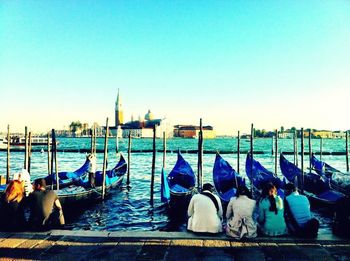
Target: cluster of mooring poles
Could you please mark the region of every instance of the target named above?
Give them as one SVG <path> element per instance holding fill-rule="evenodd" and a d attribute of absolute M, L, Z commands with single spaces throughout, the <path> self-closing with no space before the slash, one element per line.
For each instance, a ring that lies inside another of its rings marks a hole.
<path fill-rule="evenodd" d="M 300 132 L 301 146 L 301 169 L 302 175 L 301 180 L 296 180 L 295 182 L 298 187 L 303 193 L 304 185 L 304 157 L 305 153 L 304 148 L 304 128 L 301 128 Z M 271 152 L 275 155 L 275 171 L 274 175 L 277 176 L 278 170 L 278 131 L 276 128 L 274 137 L 272 137 L 272 148 Z M 293 143 L 294 165 L 298 166 L 298 150 L 297 133 L 296 129 L 293 134 Z M 308 142 L 309 168 L 309 172 L 312 173 L 312 168 L 311 161 L 313 153 L 312 149 L 311 134 L 311 128 L 308 131 Z M 345 142 L 346 169 L 349 173 L 349 147 L 348 145 L 349 133 L 350 132 L 346 131 Z M 252 158 L 253 163 L 253 157 L 254 151 L 253 147 L 254 133 L 254 128 L 252 123 L 251 128 L 250 147 L 250 151 Z M 240 135 L 238 131 L 237 144 L 237 169 L 239 174 L 239 154 L 240 156 L 239 147 L 239 143 Z M 320 150 L 319 152 L 320 156 L 320 160 L 322 159 L 323 147 L 323 140 L 324 139 L 320 138 Z M 251 164 L 251 172 L 253 166 Z M 251 188 L 253 189 L 252 183 Z"/>

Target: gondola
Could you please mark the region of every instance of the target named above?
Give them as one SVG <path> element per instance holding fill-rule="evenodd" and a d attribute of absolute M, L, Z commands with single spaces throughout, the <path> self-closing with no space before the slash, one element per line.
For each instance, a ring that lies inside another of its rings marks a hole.
<path fill-rule="evenodd" d="M 253 191 L 255 195 L 253 196 L 258 197 L 259 197 L 264 184 L 268 183 L 272 183 L 276 186 L 278 195 L 280 195 L 283 199 L 284 197 L 284 190 L 285 181 L 276 176 L 275 174 L 267 169 L 258 161 L 254 159 L 251 155 L 251 153 L 247 154 L 245 169 L 246 169 L 246 173 L 249 178 L 252 182 L 252 184 L 254 187 Z"/>
<path fill-rule="evenodd" d="M 248 153 L 247 155 L 245 169 L 246 169 L 246 173 L 249 179 L 252 180 L 253 185 L 258 189 L 262 189 L 263 184 L 269 182 L 273 183 L 277 188 L 283 189 L 284 187 L 284 182 L 272 172 L 268 170 L 258 161 L 253 158 L 252 159 L 251 153 Z"/>
<path fill-rule="evenodd" d="M 173 197 L 178 198 L 185 198 L 192 195 L 195 185 L 196 178 L 193 170 L 189 163 L 184 159 L 180 152 L 178 152 L 178 156 L 177 161 L 174 167 L 171 171 L 166 179 L 168 183 L 170 192 L 170 201 Z"/>
<path fill-rule="evenodd" d="M 91 172 L 94 164 L 95 167 L 96 163 L 96 159 L 95 155 L 91 154 L 87 155 L 85 163 L 78 169 L 72 172 L 58 172 L 60 190 L 62 187 L 62 189 L 71 185 L 77 182 L 81 179 L 88 178 L 88 174 L 90 170 Z M 51 187 L 51 189 L 56 189 L 56 172 L 45 177 L 45 179 L 47 186 Z"/>
<path fill-rule="evenodd" d="M 71 186 L 75 184 L 80 185 L 80 180 L 84 179 L 88 179 L 88 174 L 91 169 L 93 164 L 96 164 L 96 158 L 94 155 L 90 154 L 86 157 L 85 163 L 78 169 L 72 172 L 60 172 L 58 173 L 59 179 L 59 188 L 62 189 Z M 46 182 L 47 186 L 47 189 L 52 189 L 56 190 L 56 174 L 54 173 L 50 175 L 49 175 L 44 178 Z M 0 193 L 2 193 L 6 188 L 6 184 L 0 186 Z"/>
<path fill-rule="evenodd" d="M 217 152 L 216 156 L 213 169 L 213 177 L 214 185 L 219 196 L 223 203 L 228 203 L 231 198 L 235 196 L 237 188 L 241 185 L 245 183 L 244 179 L 235 171 L 227 161 L 223 159 L 221 155 Z"/>
<path fill-rule="evenodd" d="M 329 179 L 331 187 L 336 190 L 340 192 L 345 194 L 350 195 L 350 184 L 345 182 L 347 174 L 342 172 L 326 163 L 326 162 L 320 160 L 315 157 L 315 155 L 312 155 L 311 160 L 311 165 L 313 170 L 318 174 L 326 179 Z"/>
<path fill-rule="evenodd" d="M 87 201 L 89 202 L 95 200 L 100 199 L 102 194 L 102 189 L 103 172 L 98 170 L 95 174 L 95 183 L 93 187 L 88 176 L 81 179 L 74 185 L 58 190 L 57 193 L 63 207 L 70 207 Z M 109 193 L 111 188 L 114 188 L 120 185 L 127 170 L 127 164 L 122 154 L 121 153 L 119 162 L 110 170 L 106 171 L 106 183 L 105 191 L 106 195 Z"/>
<path fill-rule="evenodd" d="M 333 205 L 341 198 L 345 195 L 330 188 L 329 184 L 324 178 L 317 174 L 313 173 L 306 173 L 305 171 L 303 175 L 302 171 L 297 166 L 287 160 L 281 152 L 280 157 L 280 167 L 283 175 L 288 181 L 293 183 L 297 180 L 301 188 L 303 188 L 305 194 L 309 197 L 311 201 L 323 205 Z"/>
<path fill-rule="evenodd" d="M 77 204 L 88 203 L 94 200 L 100 199 L 102 194 L 102 184 L 103 172 L 98 170 L 95 174 L 95 183 L 93 187 L 91 184 L 88 175 L 83 176 L 73 184 L 69 186 L 56 191 L 61 203 L 64 208 L 69 208 L 79 205 Z M 127 164 L 124 158 L 121 153 L 120 159 L 113 169 L 106 171 L 106 185 L 105 189 L 106 195 L 109 193 L 110 189 L 120 185 L 127 170 Z"/>

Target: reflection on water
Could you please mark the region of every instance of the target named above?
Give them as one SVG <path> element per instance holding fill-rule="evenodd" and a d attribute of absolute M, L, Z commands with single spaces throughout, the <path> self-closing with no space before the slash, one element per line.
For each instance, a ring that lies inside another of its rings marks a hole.
<path fill-rule="evenodd" d="M 160 187 L 162 160 L 162 154 L 158 152 L 156 160 L 156 170 L 153 207 L 150 203 L 150 189 L 152 158 L 152 153 L 133 153 L 131 157 L 130 176 L 130 191 L 125 187 L 126 178 L 125 176 L 123 186 L 112 191 L 108 198 L 103 202 L 93 202 L 79 210 L 75 209 L 73 213 L 70 209 L 67 221 L 71 229 L 102 230 L 114 231 L 121 230 L 153 230 L 182 231 L 186 230 L 186 208 L 170 209 L 160 201 Z M 82 153 L 58 153 L 58 168 L 62 171 L 73 171 L 78 168 L 84 163 L 86 155 Z M 257 159 L 270 170 L 274 170 L 274 159 L 271 153 L 271 139 L 256 139 L 254 149 L 267 152 L 266 154 L 256 155 Z M 32 155 L 31 172 L 33 179 L 47 175 L 47 153 L 34 152 Z M 224 151 L 235 150 L 236 146 L 236 139 L 204 140 L 204 149 L 213 151 L 220 150 Z M 197 150 L 197 140 L 170 139 L 167 146 L 169 150 Z M 212 182 L 212 170 L 216 154 L 204 154 L 203 163 L 204 182 Z M 89 148 L 90 139 L 60 139 L 60 148 Z M 331 215 L 321 209 L 317 209 L 313 212 L 321 221 L 321 233 L 330 231 Z M 23 166 L 24 152 L 12 152 L 11 157 L 11 174 L 19 171 Z M 324 151 L 344 151 L 344 140 L 323 140 Z M 341 170 L 345 170 L 345 156 L 323 156 L 323 159 L 333 166 Z M 113 167 L 119 158 L 115 153 L 115 142 L 112 138 L 109 144 L 108 165 Z M 152 140 L 147 139 L 133 140 L 133 149 L 152 149 Z M 189 161 L 195 172 L 197 171 L 197 154 L 183 154 L 184 158 Z M 174 165 L 177 157 L 175 152 L 167 154 L 166 165 L 169 172 Z M 6 152 L 1 151 L 0 156 L 0 174 L 6 174 Z M 222 156 L 236 169 L 237 154 L 226 154 Z M 280 150 L 292 150 L 292 140 L 280 140 Z M 241 175 L 245 176 L 245 155 L 241 155 L 240 166 Z M 102 169 L 103 154 L 97 154 L 97 168 Z M 122 139 L 120 148 L 126 158 L 127 143 Z M 241 150 L 248 150 L 250 144 L 242 141 Z M 313 140 L 314 151 L 318 151 L 318 140 Z M 162 150 L 162 141 L 157 139 L 157 148 Z M 102 148 L 104 139 L 98 139 L 98 146 Z M 305 157 L 304 166 L 308 167 L 308 157 Z M 293 156 L 288 154 L 287 159 L 293 160 Z"/>

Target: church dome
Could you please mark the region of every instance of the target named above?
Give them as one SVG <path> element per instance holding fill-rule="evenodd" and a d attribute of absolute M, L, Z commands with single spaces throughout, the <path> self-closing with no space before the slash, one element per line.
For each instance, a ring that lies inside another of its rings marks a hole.
<path fill-rule="evenodd" d="M 153 120 L 154 119 L 153 115 L 149 109 L 148 112 L 145 116 L 145 120 L 150 121 L 148 120 Z"/>

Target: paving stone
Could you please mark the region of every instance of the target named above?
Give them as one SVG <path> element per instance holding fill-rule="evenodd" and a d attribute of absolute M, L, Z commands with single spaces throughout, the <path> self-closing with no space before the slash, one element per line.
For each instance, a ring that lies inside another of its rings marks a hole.
<path fill-rule="evenodd" d="M 37 260 L 38 259 L 45 259 L 47 260 L 49 256 L 51 256 L 49 251 L 56 243 L 56 242 L 62 238 L 64 237 L 62 236 L 50 236 L 49 238 L 38 245 L 34 246 L 31 250 L 30 248 L 29 254 L 35 256 Z"/>
<path fill-rule="evenodd" d="M 139 254 L 146 240 L 142 239 L 143 240 L 138 240 L 134 239 L 132 240 L 126 239 L 122 239 L 118 242 L 116 242 L 113 246 L 113 243 L 110 243 L 109 247 L 106 247 L 106 243 L 104 243 L 98 246 L 95 251 L 90 253 L 88 257 L 90 257 L 87 259 L 106 260 L 126 260 L 130 261 L 132 260 L 136 260 L 136 258 Z"/>
<path fill-rule="evenodd" d="M 172 240 L 171 242 L 171 246 L 185 246 L 202 247 L 203 245 L 203 240 L 192 239 L 188 239 L 184 240 L 176 239 L 177 240 Z"/>
<path fill-rule="evenodd" d="M 275 260 L 278 261 L 282 260 L 286 260 L 283 255 L 283 254 L 278 247 L 277 244 L 269 244 L 272 245 L 276 245 L 274 246 L 268 246 L 260 244 L 262 251 L 263 252 L 265 256 L 265 260 L 271 261 Z"/>
<path fill-rule="evenodd" d="M 205 256 L 202 247 L 186 246 L 175 246 L 171 245 L 168 250 L 165 256 L 164 260 L 174 261 L 185 260 L 202 260 Z"/>
<path fill-rule="evenodd" d="M 329 245 L 326 247 L 325 248 L 335 260 L 339 260 L 343 261 L 350 260 L 350 247 L 345 245 L 341 246 L 333 245 Z"/>
<path fill-rule="evenodd" d="M 296 244 L 278 244 L 278 248 L 281 253 L 283 254 L 283 258 L 286 260 L 293 261 L 298 261 L 309 260 L 308 256 L 306 256 Z"/>
<path fill-rule="evenodd" d="M 15 248 L 22 243 L 27 240 L 34 236 L 32 235 L 34 234 L 11 234 L 11 236 L 7 238 L 6 238 L 0 242 L 0 248 Z"/>
<path fill-rule="evenodd" d="M 229 247 L 231 246 L 230 241 L 220 240 L 204 240 L 203 242 L 203 246 L 206 247 Z"/>
<path fill-rule="evenodd" d="M 311 260 L 321 260 L 334 261 L 337 259 L 334 259 L 328 251 L 320 245 L 318 244 L 311 245 L 311 244 L 309 245 L 305 245 L 299 246 L 300 250 Z"/>

